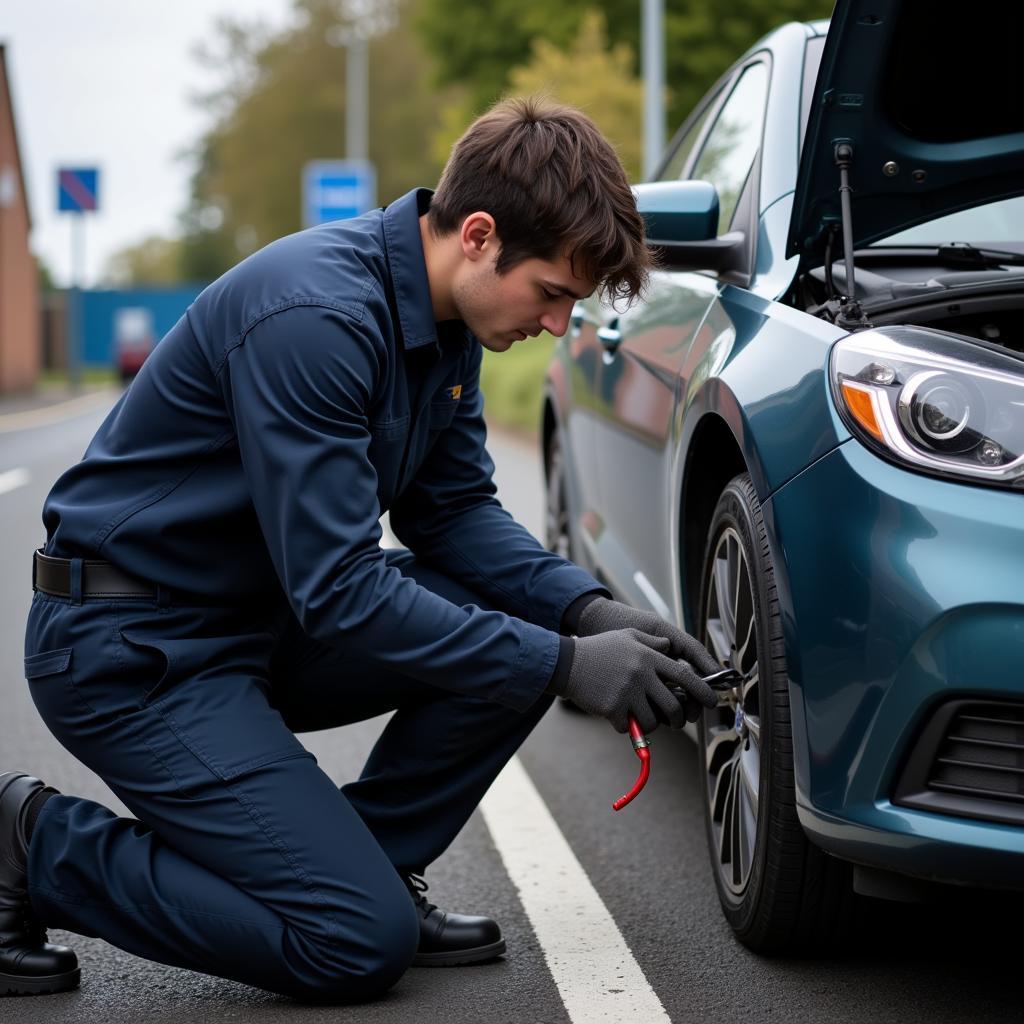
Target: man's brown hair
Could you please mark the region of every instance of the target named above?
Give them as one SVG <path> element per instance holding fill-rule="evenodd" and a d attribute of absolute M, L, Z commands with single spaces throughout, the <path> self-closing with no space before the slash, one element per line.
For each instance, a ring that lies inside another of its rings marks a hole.
<path fill-rule="evenodd" d="M 454 147 L 429 208 L 429 227 L 438 238 L 458 230 L 467 215 L 482 210 L 494 217 L 500 248 L 495 270 L 503 274 L 528 258 L 552 260 L 566 254 L 571 259 L 574 273 L 594 281 L 608 300 L 638 297 L 646 285 L 651 257 L 644 240 L 644 225 L 618 155 L 590 119 L 579 110 L 534 98 L 514 98 L 501 101 L 472 123 Z"/>

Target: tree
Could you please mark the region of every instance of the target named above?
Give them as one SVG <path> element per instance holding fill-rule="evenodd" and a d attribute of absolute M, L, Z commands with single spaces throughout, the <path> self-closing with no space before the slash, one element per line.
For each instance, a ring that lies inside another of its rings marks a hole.
<path fill-rule="evenodd" d="M 533 43 L 531 60 L 509 72 L 510 93 L 516 95 L 544 95 L 553 100 L 579 108 L 589 115 L 615 147 L 629 175 L 634 179 L 638 176 L 641 159 L 640 139 L 634 128 L 642 114 L 643 87 L 632 71 L 633 55 L 628 45 L 621 43 L 607 48 L 605 19 L 601 10 L 588 11 L 575 38 L 566 51 L 539 37 Z M 446 159 L 452 145 L 481 110 L 474 108 L 471 93 L 465 89 L 442 111 L 442 121 L 434 142 L 434 156 L 440 160 Z"/>
<path fill-rule="evenodd" d="M 556 5 L 538 0 L 490 0 L 486 5 L 470 0 L 422 0 L 416 26 L 435 62 L 436 81 L 443 86 L 460 85 L 466 92 L 469 109 L 482 111 L 510 87 L 512 69 L 521 64 L 534 39 L 542 39 L 565 51 L 581 31 L 584 15 L 594 0 L 563 0 Z M 831 0 L 666 0 L 665 28 L 667 85 L 670 90 L 667 130 L 674 131 L 711 84 L 748 47 L 769 30 L 787 21 L 829 17 L 833 5 Z M 639 76 L 641 0 L 603 0 L 601 7 L 606 17 L 609 39 L 629 45 L 633 54 L 633 73 Z M 638 119 L 634 132 L 639 136 L 643 129 Z"/>
<path fill-rule="evenodd" d="M 642 157 L 641 141 L 635 127 L 642 117 L 643 86 L 633 72 L 634 58 L 629 44 L 619 43 L 607 50 L 605 17 L 599 10 L 591 10 L 585 13 L 578 35 L 565 52 L 546 40 L 538 39 L 533 42 L 533 58 L 528 65 L 513 69 L 510 75 L 512 90 L 517 94 L 547 93 L 554 99 L 578 108 L 587 113 L 616 148 L 629 176 L 635 180 L 639 177 Z"/>
<path fill-rule="evenodd" d="M 408 27 L 415 0 L 393 0 L 357 11 L 334 0 L 296 0 L 296 21 L 291 27 L 272 37 L 233 21 L 220 23 L 217 49 L 203 52 L 204 61 L 227 68 L 226 80 L 217 91 L 200 99 L 215 116 L 215 122 L 197 146 L 189 207 L 183 216 L 185 269 L 190 277 L 213 277 L 259 246 L 302 227 L 300 172 L 308 160 L 344 157 L 345 83 L 345 49 L 330 45 L 332 27 L 351 26 L 372 14 L 374 35 L 370 40 L 370 125 L 369 154 L 378 171 L 378 200 L 384 204 L 418 184 L 432 184 L 440 168 L 430 154 L 429 141 L 439 115 L 435 98 L 424 85 L 429 75 L 421 43 Z"/>
<path fill-rule="evenodd" d="M 140 242 L 120 249 L 109 258 L 102 276 L 105 283 L 118 287 L 133 285 L 168 285 L 183 281 L 183 240 L 152 235 Z"/>

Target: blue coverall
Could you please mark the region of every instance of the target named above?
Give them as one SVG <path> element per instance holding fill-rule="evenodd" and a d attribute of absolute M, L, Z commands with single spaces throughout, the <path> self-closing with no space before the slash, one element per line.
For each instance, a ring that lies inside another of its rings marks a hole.
<path fill-rule="evenodd" d="M 585 592 L 607 592 L 588 574 L 546 550 L 496 502 L 478 384 L 482 347 L 461 322 L 434 323 L 418 220 L 432 193 L 416 189 L 382 210 L 290 235 L 258 251 L 207 288 L 155 350 L 76 464 L 57 481 L 45 504 L 46 554 L 72 559 L 72 597 L 35 593 L 27 623 L 25 671 L 36 707 L 61 744 L 103 778 L 138 819 L 120 818 L 95 802 L 64 794 L 48 800 L 32 834 L 28 876 L 33 907 L 43 924 L 99 937 L 140 956 L 302 997 L 358 998 L 379 992 L 403 974 L 417 947 L 419 920 L 401 874 L 421 871 L 450 844 L 492 781 L 551 703 L 543 693 L 569 643 L 558 635 L 565 610 Z M 357 781 L 338 789 L 293 734 L 369 718 L 397 708 Z M 80 565 L 101 558 L 158 588 L 155 600 L 81 597 Z M 385 510 L 404 550 L 382 551 L 378 519 Z"/>

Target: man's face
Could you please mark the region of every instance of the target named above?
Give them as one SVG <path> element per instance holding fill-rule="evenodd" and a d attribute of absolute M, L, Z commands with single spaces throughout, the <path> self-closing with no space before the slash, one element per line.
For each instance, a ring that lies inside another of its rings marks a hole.
<path fill-rule="evenodd" d="M 527 259 L 501 276 L 494 269 L 497 256 L 496 249 L 485 258 L 465 264 L 453 282 L 452 295 L 458 314 L 486 349 L 499 352 L 508 350 L 516 341 L 547 331 L 556 336 L 562 336 L 566 331 L 574 302 L 591 294 L 595 287 L 594 282 L 575 276 L 570 260 L 566 256 L 555 260 Z"/>

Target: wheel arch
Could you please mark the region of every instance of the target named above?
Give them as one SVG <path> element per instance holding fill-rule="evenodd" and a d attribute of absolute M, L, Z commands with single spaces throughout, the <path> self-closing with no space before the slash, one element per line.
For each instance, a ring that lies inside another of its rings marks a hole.
<path fill-rule="evenodd" d="M 682 479 L 678 543 L 684 624 L 691 630 L 696 629 L 706 537 L 719 496 L 732 477 L 749 470 L 742 450 L 726 420 L 716 413 L 706 413 L 696 424 L 687 450 Z"/>

